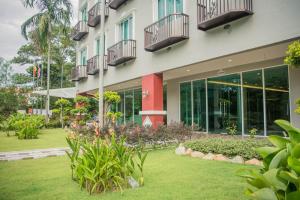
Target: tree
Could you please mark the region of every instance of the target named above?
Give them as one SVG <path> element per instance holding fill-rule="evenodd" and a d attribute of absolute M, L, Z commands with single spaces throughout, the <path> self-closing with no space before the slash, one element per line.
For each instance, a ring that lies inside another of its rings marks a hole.
<path fill-rule="evenodd" d="M 20 85 L 30 83 L 32 81 L 32 77 L 28 74 L 22 73 L 16 73 L 11 76 L 11 80 L 13 85 Z"/>
<path fill-rule="evenodd" d="M 58 108 L 52 111 L 53 112 L 58 114 L 59 112 L 60 114 L 61 127 L 64 128 L 64 123 L 65 125 L 64 121 L 69 120 L 68 114 L 69 115 L 72 108 L 72 104 L 69 100 L 62 98 L 60 99 L 55 102 L 55 106 Z"/>
<path fill-rule="evenodd" d="M 24 7 L 38 8 L 39 12 L 28 19 L 22 24 L 21 29 L 22 34 L 26 40 L 28 37 L 28 29 L 34 30 L 33 39 L 39 42 L 41 46 L 46 48 L 47 54 L 47 91 L 46 122 L 48 122 L 49 103 L 50 97 L 49 93 L 50 81 L 50 63 L 51 43 L 51 39 L 53 35 L 52 30 L 54 26 L 59 26 L 63 28 L 62 30 L 63 32 L 65 27 L 70 25 L 70 19 L 72 15 L 72 3 L 68 0 L 54 0 L 56 1 L 48 0 L 23 0 Z"/>
<path fill-rule="evenodd" d="M 4 58 L 0 57 L 0 86 L 7 86 L 9 82 L 11 75 L 11 73 L 12 69 L 11 64 L 10 62 L 5 60 Z"/>
<path fill-rule="evenodd" d="M 288 65 L 293 67 L 298 68 L 300 67 L 300 41 L 295 41 L 288 46 L 288 50 L 286 52 L 286 56 L 284 60 L 285 64 L 289 64 Z"/>

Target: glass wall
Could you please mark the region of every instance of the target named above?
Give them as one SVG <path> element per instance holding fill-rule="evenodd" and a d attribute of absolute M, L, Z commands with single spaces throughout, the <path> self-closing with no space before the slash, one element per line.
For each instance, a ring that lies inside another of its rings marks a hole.
<path fill-rule="evenodd" d="M 186 124 L 191 125 L 192 123 L 192 111 L 191 94 L 191 82 L 180 83 L 180 117 L 181 121 L 185 123 Z"/>
<path fill-rule="evenodd" d="M 204 80 L 200 80 L 198 81 L 194 81 L 192 82 L 193 88 L 193 100 L 192 98 L 193 104 L 193 123 L 198 126 L 198 130 L 202 131 L 206 131 L 206 81 Z"/>
<path fill-rule="evenodd" d="M 228 128 L 236 127 L 238 134 L 244 133 L 245 135 L 249 134 L 249 131 L 254 128 L 258 130 L 256 134 L 263 135 L 282 134 L 282 130 L 273 122 L 277 119 L 281 119 L 290 120 L 289 89 L 288 66 L 279 66 L 228 75 L 210 78 L 203 80 L 185 82 L 180 84 L 180 118 L 182 122 L 191 125 L 193 123 L 199 125 L 201 131 L 206 131 L 214 133 L 226 133 Z M 206 130 L 206 124 L 208 124 L 208 130 Z"/>
<path fill-rule="evenodd" d="M 282 130 L 273 122 L 277 119 L 281 119 L 290 120 L 289 98 L 289 94 L 288 69 L 286 66 L 281 66 L 279 67 L 265 69 L 264 73 L 265 79 L 265 87 L 266 109 L 266 114 L 267 122 L 266 122 L 268 134 L 282 134 Z"/>
<path fill-rule="evenodd" d="M 134 91 L 134 122 L 138 124 L 142 124 L 142 116 L 140 115 L 139 114 L 140 111 L 142 111 L 142 89 L 137 89 L 135 90 Z"/>
<path fill-rule="evenodd" d="M 126 123 L 131 121 L 132 123 L 133 119 L 133 90 L 129 90 L 131 91 L 126 91 L 125 94 L 125 121 Z"/>
<path fill-rule="evenodd" d="M 257 134 L 262 135 L 264 135 L 264 119 L 263 96 L 263 85 L 262 70 L 258 70 L 254 71 L 246 72 L 242 73 L 243 85 L 243 99 L 244 105 L 243 109 L 244 113 L 244 130 L 245 134 L 248 134 L 251 129 L 258 129 Z"/>
<path fill-rule="evenodd" d="M 241 97 L 240 78 L 240 74 L 234 74 L 230 75 L 207 79 L 208 89 L 208 110 L 209 126 L 209 130 L 216 133 L 226 133 L 228 128 L 232 128 L 236 127 L 239 134 L 242 132 L 241 113 L 242 115 L 241 108 Z"/>

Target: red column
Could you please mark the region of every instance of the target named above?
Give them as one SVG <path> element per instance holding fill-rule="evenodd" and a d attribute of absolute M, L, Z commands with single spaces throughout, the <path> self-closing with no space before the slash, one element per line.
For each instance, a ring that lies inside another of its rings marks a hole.
<path fill-rule="evenodd" d="M 142 103 L 142 110 L 141 114 L 142 114 L 143 125 L 146 126 L 151 126 L 156 129 L 159 124 L 163 124 L 163 116 L 165 115 L 165 111 L 163 111 L 163 78 L 162 74 L 151 74 L 142 77 L 142 92 L 143 96 Z"/>

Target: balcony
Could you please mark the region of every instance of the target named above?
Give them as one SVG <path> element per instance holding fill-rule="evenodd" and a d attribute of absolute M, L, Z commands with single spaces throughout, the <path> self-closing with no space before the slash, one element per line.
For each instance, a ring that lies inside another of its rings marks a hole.
<path fill-rule="evenodd" d="M 77 66 L 73 68 L 72 67 L 71 74 L 71 80 L 74 81 L 79 81 L 88 77 L 87 74 L 87 69 L 86 65 L 81 65 Z"/>
<path fill-rule="evenodd" d="M 89 10 L 88 15 L 88 26 L 92 27 L 96 27 L 100 22 L 101 16 L 101 3 L 99 2 L 97 3 Z M 109 13 L 109 8 L 107 3 L 106 2 L 105 11 L 105 17 L 108 17 Z"/>
<path fill-rule="evenodd" d="M 134 59 L 136 58 L 136 41 L 134 40 L 123 40 L 119 42 L 111 47 L 107 49 L 108 53 L 107 58 L 107 64 L 110 66 L 116 66 L 118 65 Z"/>
<path fill-rule="evenodd" d="M 97 55 L 91 58 L 87 61 L 87 74 L 90 75 L 94 75 L 100 72 L 99 71 L 99 70 L 101 66 L 100 65 L 100 57 L 101 56 Z M 104 67 L 104 71 L 108 70 L 107 61 L 107 57 L 105 54 L 103 62 L 104 66 L 102 67 Z"/>
<path fill-rule="evenodd" d="M 72 39 L 76 41 L 80 41 L 84 36 L 88 34 L 88 28 L 87 23 L 83 21 L 79 21 L 73 28 L 71 34 Z"/>
<path fill-rule="evenodd" d="M 119 8 L 122 4 L 126 2 L 128 0 L 110 0 L 109 2 L 109 6 L 110 8 L 115 10 Z"/>
<path fill-rule="evenodd" d="M 197 12 L 198 14 L 198 29 L 205 31 L 216 27 L 233 21 L 249 15 L 253 14 L 252 7 L 252 0 L 198 0 Z"/>
<path fill-rule="evenodd" d="M 145 50 L 151 52 L 153 52 L 185 40 L 189 38 L 189 16 L 185 14 L 172 14 L 163 18 L 149 26 L 144 29 L 145 37 Z"/>

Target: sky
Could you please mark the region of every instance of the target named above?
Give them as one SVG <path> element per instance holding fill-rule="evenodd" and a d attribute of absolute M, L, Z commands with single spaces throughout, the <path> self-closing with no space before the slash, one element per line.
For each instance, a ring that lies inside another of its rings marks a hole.
<path fill-rule="evenodd" d="M 21 34 L 21 24 L 28 18 L 37 13 L 37 10 L 29 8 L 24 7 L 21 0 L 0 0 L 0 56 L 8 60 L 12 59 L 16 54 L 18 50 L 21 45 L 26 44 L 26 41 Z M 75 23 L 76 19 L 76 15 L 78 0 L 69 0 L 72 2 L 74 11 L 73 24 Z M 26 67 L 27 66 L 23 66 L 13 65 L 13 72 L 24 72 Z"/>

